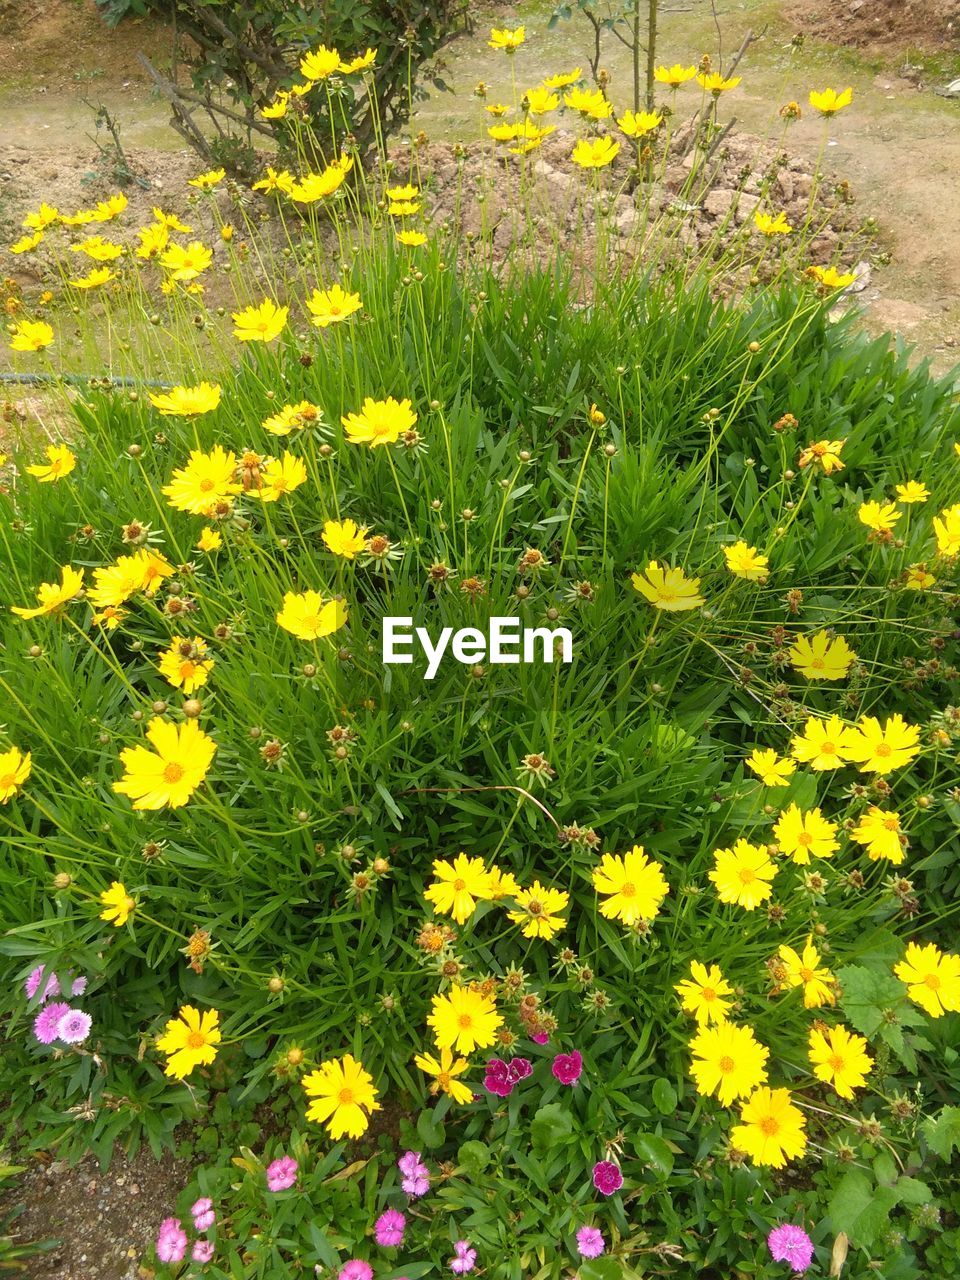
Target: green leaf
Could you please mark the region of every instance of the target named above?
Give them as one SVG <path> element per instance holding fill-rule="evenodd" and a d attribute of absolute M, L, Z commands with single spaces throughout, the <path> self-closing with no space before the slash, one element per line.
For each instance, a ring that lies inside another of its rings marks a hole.
<path fill-rule="evenodd" d="M 840 1005 L 847 1018 L 857 1031 L 866 1036 L 873 1036 L 884 1023 L 886 1014 L 902 1001 L 906 990 L 905 985 L 892 975 L 859 966 L 848 966 L 838 971 L 837 976 L 843 989 Z"/>
<path fill-rule="evenodd" d="M 678 1099 L 676 1091 L 670 1081 L 664 1078 L 657 1078 L 652 1087 L 652 1099 L 658 1111 L 663 1115 L 672 1115 L 676 1110 Z"/>
<path fill-rule="evenodd" d="M 960 1106 L 947 1106 L 942 1109 L 936 1117 L 929 1117 L 923 1122 L 922 1129 L 928 1145 L 931 1151 L 945 1161 L 949 1161 L 954 1149 L 960 1150 Z"/>
<path fill-rule="evenodd" d="M 540 1108 L 531 1122 L 531 1140 L 533 1149 L 542 1154 L 555 1146 L 567 1144 L 573 1135 L 573 1119 L 568 1109 L 559 1103 L 552 1103 Z"/>
<path fill-rule="evenodd" d="M 846 1173 L 836 1189 L 829 1203 L 829 1212 L 834 1232 L 844 1231 L 855 1245 L 868 1249 L 887 1223 L 889 1212 L 898 1202 L 898 1195 L 895 1189 L 890 1187 L 877 1187 L 865 1173 L 858 1169 L 852 1169 Z"/>
<path fill-rule="evenodd" d="M 674 1154 L 667 1142 L 659 1136 L 640 1134 L 634 1140 L 634 1144 L 638 1158 L 666 1177 L 672 1172 L 674 1165 Z"/>
<path fill-rule="evenodd" d="M 586 1260 L 579 1266 L 579 1275 L 582 1280 L 622 1280 L 624 1269 L 622 1263 L 613 1257 L 602 1256 L 598 1258 Z"/>
<path fill-rule="evenodd" d="M 476 1178 L 486 1170 L 491 1160 L 491 1150 L 485 1143 L 475 1140 L 464 1142 L 460 1147 L 458 1155 L 458 1161 L 470 1178 Z"/>

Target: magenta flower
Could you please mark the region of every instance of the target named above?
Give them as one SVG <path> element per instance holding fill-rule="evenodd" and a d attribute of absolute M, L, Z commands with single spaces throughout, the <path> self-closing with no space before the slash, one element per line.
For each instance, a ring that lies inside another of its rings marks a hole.
<path fill-rule="evenodd" d="M 56 1028 L 56 1037 L 68 1044 L 79 1044 L 86 1040 L 92 1027 L 92 1021 L 91 1016 L 80 1010 L 68 1008 L 66 1012 L 59 1018 Z"/>
<path fill-rule="evenodd" d="M 596 1163 L 593 1168 L 593 1183 L 596 1189 L 606 1196 L 612 1195 L 622 1187 L 624 1180 L 620 1169 L 613 1161 L 605 1160 Z"/>
<path fill-rule="evenodd" d="M 28 999 L 33 999 L 39 989 L 45 973 L 45 966 L 41 965 L 35 968 L 28 976 L 24 984 L 24 989 Z M 41 1002 L 45 1002 L 50 999 L 60 995 L 60 985 L 55 973 L 51 973 L 47 979 L 41 998 Z"/>
<path fill-rule="evenodd" d="M 156 1250 L 158 1258 L 161 1262 L 169 1263 L 182 1261 L 185 1255 L 188 1241 L 179 1219 L 171 1217 L 163 1220 L 156 1241 Z"/>
<path fill-rule="evenodd" d="M 35 1018 L 33 1025 L 33 1032 L 36 1039 L 42 1044 L 48 1045 L 53 1043 L 58 1037 L 58 1025 L 61 1018 L 72 1010 L 66 1002 L 54 1002 L 46 1005 Z"/>
<path fill-rule="evenodd" d="M 358 1259 L 351 1259 L 341 1268 L 338 1274 L 338 1280 L 372 1280 L 373 1274 L 373 1269 L 368 1262 Z"/>
<path fill-rule="evenodd" d="M 585 1225 L 579 1228 L 576 1234 L 577 1247 L 581 1258 L 594 1259 L 603 1254 L 605 1247 L 605 1243 L 601 1231 L 596 1227 Z"/>
<path fill-rule="evenodd" d="M 582 1055 L 578 1051 L 574 1050 L 567 1054 L 562 1053 L 555 1056 L 551 1068 L 552 1074 L 563 1085 L 572 1086 L 576 1084 L 581 1076 L 583 1069 Z"/>
<path fill-rule="evenodd" d="M 454 1248 L 455 1253 L 449 1264 L 451 1270 L 456 1274 L 464 1274 L 473 1270 L 476 1264 L 477 1252 L 465 1239 L 455 1242 Z"/>
<path fill-rule="evenodd" d="M 488 1061 L 485 1068 L 484 1087 L 490 1092 L 502 1097 L 509 1096 L 518 1082 L 532 1074 L 532 1065 L 527 1059 L 515 1058 L 507 1062 L 494 1058 Z"/>
<path fill-rule="evenodd" d="M 422 1163 L 419 1152 L 408 1151 L 396 1161 L 403 1176 L 401 1185 L 404 1192 L 412 1198 L 418 1198 L 426 1194 L 430 1186 L 429 1170 L 426 1165 Z"/>
<path fill-rule="evenodd" d="M 396 1247 L 402 1245 L 406 1224 L 406 1219 L 403 1213 L 395 1209 L 387 1209 L 375 1222 L 374 1231 L 377 1244 L 382 1247 Z"/>
<path fill-rule="evenodd" d="M 534 1034 L 531 1034 L 531 1040 L 541 1046 L 547 1044 L 549 1040 L 549 1035 L 545 1033 L 538 1033 Z"/>
<path fill-rule="evenodd" d="M 199 1240 L 194 1243 L 191 1253 L 191 1259 L 195 1262 L 204 1264 L 210 1262 L 214 1255 L 215 1247 L 213 1242 L 208 1240 Z"/>
<path fill-rule="evenodd" d="M 193 1218 L 195 1228 L 199 1233 L 209 1230 L 215 1223 L 215 1213 L 212 1200 L 204 1196 L 193 1203 L 191 1207 L 191 1214 Z"/>
<path fill-rule="evenodd" d="M 297 1180 L 298 1162 L 291 1157 L 285 1156 L 274 1160 L 268 1166 L 266 1172 L 266 1178 L 268 1189 L 272 1192 L 278 1192 L 286 1190 L 294 1186 Z"/>
<path fill-rule="evenodd" d="M 795 1273 L 801 1273 L 809 1267 L 813 1259 L 814 1247 L 810 1238 L 802 1228 L 789 1224 L 783 1224 L 771 1230 L 767 1238 L 767 1243 L 774 1261 L 786 1261 Z"/>

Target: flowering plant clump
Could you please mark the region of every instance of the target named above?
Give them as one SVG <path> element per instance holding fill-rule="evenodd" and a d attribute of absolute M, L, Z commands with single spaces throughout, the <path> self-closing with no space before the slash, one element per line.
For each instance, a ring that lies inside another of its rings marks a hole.
<path fill-rule="evenodd" d="M 55 255 L 61 294 L 10 324 L 14 359 L 57 380 L 69 367 L 68 330 L 126 332 L 149 305 L 150 333 L 134 367 L 122 342 L 111 375 L 65 401 L 66 441 L 26 434 L 2 469 L 0 531 L 6 566 L 0 603 L 0 788 L 6 1020 L 2 1080 L 12 1120 L 73 1155 L 146 1138 L 159 1150 L 193 1120 L 204 1161 L 177 1203 L 158 1207 L 153 1266 L 234 1279 L 317 1270 L 349 1280 L 481 1271 L 490 1275 L 751 1274 L 895 1265 L 897 1280 L 935 1274 L 956 1251 L 960 961 L 952 923 L 959 878 L 960 416 L 952 386 L 829 316 L 839 268 L 802 269 L 807 243 L 780 219 L 739 228 L 731 260 L 778 254 L 774 285 L 717 303 L 717 258 L 678 268 L 663 240 L 643 271 L 598 253 L 588 299 L 574 261 L 502 263 L 431 216 L 431 181 L 415 154 L 363 172 L 334 131 L 335 153 L 266 172 L 242 197 L 216 168 L 194 178 L 188 203 L 122 238 L 123 196 L 74 214 L 43 206 L 28 227 Z M 523 176 L 562 99 L 579 132 L 569 159 L 587 220 L 622 149 L 654 145 L 674 115 L 628 112 L 575 71 L 521 92 L 488 139 Z M 538 634 L 543 661 L 382 660 L 385 619 L 404 619 L 467 647 L 505 617 Z M 740 78 L 679 64 L 657 73 L 665 94 L 697 93 L 714 114 Z M 344 59 L 325 45 L 304 55 L 303 77 L 322 85 Z M 527 29 L 494 30 L 492 49 L 521 67 Z M 261 233 L 253 199 L 278 204 L 282 251 Z M 206 1135 L 237 1114 L 242 1132 L 228 1154 Z M 817 110 L 832 118 L 850 99 L 817 91 Z M 104 268 L 76 274 L 76 244 L 85 244 Z M 570 635 L 569 660 L 555 661 L 560 628 Z"/>

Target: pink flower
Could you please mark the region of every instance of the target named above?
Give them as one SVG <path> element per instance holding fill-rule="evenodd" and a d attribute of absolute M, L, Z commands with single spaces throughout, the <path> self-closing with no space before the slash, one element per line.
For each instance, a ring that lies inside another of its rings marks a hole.
<path fill-rule="evenodd" d="M 457 1274 L 464 1274 L 473 1270 L 476 1264 L 477 1253 L 466 1240 L 455 1241 L 455 1256 L 449 1261 L 450 1270 Z"/>
<path fill-rule="evenodd" d="M 614 1162 L 607 1160 L 596 1162 L 593 1168 L 593 1183 L 596 1189 L 606 1196 L 614 1195 L 623 1185 L 623 1177 L 620 1169 Z"/>
<path fill-rule="evenodd" d="M 484 1087 L 490 1092 L 502 1097 L 509 1096 L 518 1082 L 532 1074 L 532 1066 L 528 1060 L 521 1058 L 515 1058 L 506 1063 L 496 1057 L 488 1061 L 485 1068 Z"/>
<path fill-rule="evenodd" d="M 429 1170 L 426 1165 L 422 1163 L 419 1152 L 408 1151 L 396 1161 L 400 1170 L 404 1176 L 401 1183 L 403 1191 L 412 1198 L 418 1198 L 426 1194 L 430 1186 Z"/>
<path fill-rule="evenodd" d="M 373 1274 L 373 1269 L 367 1261 L 356 1259 L 351 1259 L 341 1268 L 338 1274 L 338 1280 L 372 1280 Z"/>
<path fill-rule="evenodd" d="M 179 1219 L 171 1217 L 163 1220 L 156 1241 L 156 1250 L 159 1261 L 167 1263 L 182 1261 L 185 1255 L 188 1241 Z"/>
<path fill-rule="evenodd" d="M 92 1022 L 91 1016 L 80 1010 L 68 1008 L 66 1012 L 58 1019 L 56 1030 L 56 1037 L 68 1044 L 79 1044 L 86 1040 L 91 1030 Z"/>
<path fill-rule="evenodd" d="M 75 998 L 84 994 L 88 985 L 88 981 L 85 976 L 81 976 L 72 980 L 70 996 Z"/>
<path fill-rule="evenodd" d="M 396 1247 L 402 1245 L 406 1224 L 406 1219 L 403 1213 L 395 1209 L 388 1209 L 376 1220 L 374 1230 L 377 1244 L 382 1247 Z"/>
<path fill-rule="evenodd" d="M 191 1253 L 191 1258 L 194 1262 L 201 1263 L 207 1263 L 211 1261 L 214 1255 L 215 1247 L 213 1242 L 208 1240 L 199 1240 L 194 1243 Z"/>
<path fill-rule="evenodd" d="M 801 1273 L 809 1267 L 813 1258 L 814 1248 L 811 1239 L 803 1229 L 790 1224 L 783 1224 L 770 1231 L 767 1241 L 773 1260 L 787 1262 L 795 1273 Z"/>
<path fill-rule="evenodd" d="M 297 1180 L 298 1162 L 291 1157 L 285 1156 L 274 1160 L 268 1166 L 266 1172 L 266 1178 L 268 1189 L 272 1192 L 278 1192 L 286 1190 L 294 1186 Z"/>
<path fill-rule="evenodd" d="M 42 1044 L 48 1045 L 53 1043 L 58 1037 L 58 1025 L 61 1018 L 72 1010 L 66 1002 L 54 1002 L 46 1005 L 36 1017 L 33 1024 L 33 1032 L 36 1039 Z"/>
<path fill-rule="evenodd" d="M 576 1234 L 577 1246 L 581 1257 L 589 1259 L 597 1258 L 604 1253 L 605 1243 L 601 1231 L 596 1227 L 585 1225 L 580 1227 Z"/>
<path fill-rule="evenodd" d="M 544 1045 L 548 1043 L 549 1039 L 549 1035 L 545 1033 L 537 1033 L 535 1034 L 531 1034 L 531 1040 L 539 1045 Z"/>
<path fill-rule="evenodd" d="M 191 1214 L 193 1218 L 195 1229 L 199 1232 L 208 1231 L 214 1224 L 216 1219 L 212 1199 L 204 1197 L 194 1202 L 191 1208 Z"/>
<path fill-rule="evenodd" d="M 555 1057 L 551 1067 L 552 1074 L 563 1085 L 573 1086 L 577 1083 L 582 1073 L 583 1068 L 582 1055 L 575 1050 L 567 1054 L 560 1053 Z"/>
<path fill-rule="evenodd" d="M 28 999 L 33 999 L 40 987 L 45 971 L 45 966 L 41 965 L 35 968 L 28 976 L 24 984 L 24 989 Z M 51 973 L 47 979 L 45 986 L 40 998 L 42 1003 L 60 994 L 60 985 L 55 973 Z"/>

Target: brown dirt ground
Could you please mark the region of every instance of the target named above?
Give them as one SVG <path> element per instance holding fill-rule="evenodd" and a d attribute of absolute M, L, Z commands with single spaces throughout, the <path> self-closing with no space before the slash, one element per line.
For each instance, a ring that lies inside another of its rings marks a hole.
<path fill-rule="evenodd" d="M 19 1274 L 30 1280 L 133 1280 L 140 1275 L 139 1261 L 190 1175 L 189 1167 L 167 1156 L 158 1161 L 146 1147 L 130 1160 L 118 1152 L 108 1172 L 101 1171 L 91 1157 L 72 1168 L 60 1161 L 34 1163 L 19 1179 L 5 1199 L 4 1208 L 24 1207 L 14 1225 L 18 1242 L 59 1239 L 57 1247 L 27 1260 Z"/>
<path fill-rule="evenodd" d="M 796 0 L 786 9 L 786 16 L 803 32 L 823 41 L 854 47 L 869 52 L 934 54 L 942 51 L 960 53 L 960 0 L 823 0 Z"/>
<path fill-rule="evenodd" d="M 149 78 L 136 57 L 141 50 L 153 59 L 169 57 L 170 37 L 164 27 L 154 21 L 131 19 L 123 22 L 104 40 L 105 28 L 98 14 L 95 0 L 0 0 L 0 80 L 42 75 L 50 87 L 76 87 L 78 73 L 93 68 L 105 78 L 120 81 L 132 79 L 146 82 Z"/>

